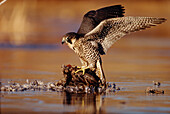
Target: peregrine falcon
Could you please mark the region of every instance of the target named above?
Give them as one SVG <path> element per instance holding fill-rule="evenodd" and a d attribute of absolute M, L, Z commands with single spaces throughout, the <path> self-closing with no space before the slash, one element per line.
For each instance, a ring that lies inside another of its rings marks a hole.
<path fill-rule="evenodd" d="M 106 7 L 96 10 L 92 10 L 88 12 L 84 15 L 83 20 L 77 33 L 73 32 L 70 32 L 63 36 L 62 43 L 66 43 L 79 57 L 82 64 L 82 65 L 81 69 L 76 72 L 83 71 L 84 74 L 85 70 L 89 68 L 95 70 L 97 75 L 99 76 L 103 84 L 107 83 L 106 82 L 105 76 L 102 67 L 102 62 L 100 54 L 101 55 L 105 55 L 108 49 L 118 40 L 122 37 L 132 32 L 139 31 L 143 29 L 149 28 L 158 24 L 160 24 L 166 20 L 165 18 L 147 17 L 135 17 L 131 16 L 127 17 L 124 17 L 124 7 L 120 5 L 116 5 L 112 6 Z"/>

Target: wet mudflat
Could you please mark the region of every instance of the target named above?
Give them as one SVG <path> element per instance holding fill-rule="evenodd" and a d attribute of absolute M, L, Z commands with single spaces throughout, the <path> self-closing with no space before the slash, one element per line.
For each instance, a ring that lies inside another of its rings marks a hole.
<path fill-rule="evenodd" d="M 1 92 L 1 113 L 21 113 L 25 112 L 32 113 L 76 113 L 74 112 L 81 113 L 138 113 L 170 113 L 170 43 L 169 39 L 141 39 L 127 39 L 122 40 L 117 44 L 110 49 L 107 55 L 102 57 L 103 59 L 103 65 L 107 81 L 116 83 L 121 89 L 120 91 L 112 92 L 104 94 L 99 95 L 95 94 L 68 94 L 63 92 L 41 91 L 8 92 Z M 78 58 L 73 51 L 59 45 L 58 48 L 52 49 L 41 49 L 37 48 L 33 49 L 27 48 L 1 48 L 0 51 L 0 75 L 2 84 L 8 84 L 8 81 L 15 81 L 21 83 L 25 83 L 26 79 L 33 80 L 41 80 L 44 82 L 55 82 L 63 77 L 61 69 L 61 64 L 70 64 L 81 65 Z M 159 89 L 165 90 L 165 94 L 151 94 L 145 93 L 146 87 L 153 87 L 154 85 L 151 81 L 157 81 L 161 82 Z"/>

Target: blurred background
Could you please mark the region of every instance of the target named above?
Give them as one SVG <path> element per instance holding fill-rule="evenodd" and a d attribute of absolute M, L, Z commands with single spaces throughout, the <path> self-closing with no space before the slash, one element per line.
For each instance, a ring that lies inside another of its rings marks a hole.
<path fill-rule="evenodd" d="M 125 8 L 125 16 L 144 16 L 159 17 L 163 17 L 169 19 L 170 17 L 170 0 L 113 0 L 115 1 L 109 0 L 102 0 L 104 1 L 96 0 L 8 0 L 0 6 L 0 44 L 10 44 L 14 45 L 33 44 L 47 44 L 51 45 L 60 42 L 63 35 L 68 32 L 75 31 L 75 33 L 78 29 L 82 20 L 84 14 L 90 10 L 101 8 L 107 6 L 119 4 L 123 5 Z M 143 37 L 147 36 L 147 38 L 170 38 L 170 21 L 163 24 L 148 30 L 142 32 L 138 32 L 126 37 Z"/>

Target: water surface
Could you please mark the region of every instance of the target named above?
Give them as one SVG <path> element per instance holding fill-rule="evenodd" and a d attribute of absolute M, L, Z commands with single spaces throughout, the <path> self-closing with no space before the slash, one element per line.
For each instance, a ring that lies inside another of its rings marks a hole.
<path fill-rule="evenodd" d="M 130 39 L 128 40 L 121 40 L 120 43 L 124 44 L 124 41 L 128 42 L 124 45 L 121 45 L 117 44 L 110 49 L 107 55 L 102 57 L 103 59 L 103 65 L 106 77 L 108 82 L 115 82 L 117 86 L 121 87 L 122 89 L 116 92 L 98 95 L 90 94 L 71 94 L 55 92 L 42 91 L 8 92 L 1 92 L 1 113 L 21 113 L 25 112 L 30 113 L 76 113 L 141 113 L 149 113 L 153 114 L 158 113 L 170 113 L 170 44 L 166 38 L 165 41 L 161 42 L 160 39 L 138 39 L 134 40 Z M 58 43 L 58 47 L 52 48 L 38 48 L 40 47 L 33 48 L 14 47 L 0 47 L 0 75 L 2 84 L 6 84 L 12 80 L 21 83 L 25 83 L 25 79 L 33 80 L 37 79 L 45 82 L 49 82 L 58 80 L 63 77 L 62 73 L 61 64 L 70 64 L 81 65 L 77 56 L 74 52 L 64 46 L 61 47 Z M 166 94 L 145 94 L 145 88 L 153 86 L 152 81 L 160 81 L 161 83 L 160 89 L 164 90 Z"/>

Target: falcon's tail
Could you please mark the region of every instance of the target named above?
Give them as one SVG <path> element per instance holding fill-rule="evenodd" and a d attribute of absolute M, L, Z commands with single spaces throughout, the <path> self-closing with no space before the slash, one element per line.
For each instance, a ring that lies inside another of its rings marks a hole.
<path fill-rule="evenodd" d="M 101 59 L 97 60 L 97 70 L 96 71 L 97 77 L 98 75 L 102 83 L 102 85 L 105 85 L 106 84 L 106 80 L 103 70 L 102 66 L 102 62 Z"/>

